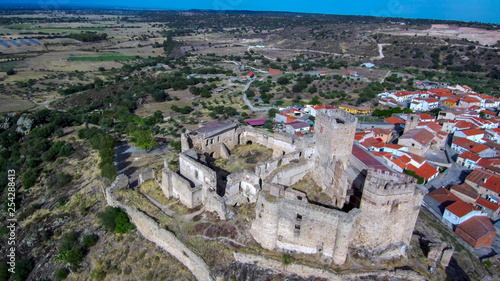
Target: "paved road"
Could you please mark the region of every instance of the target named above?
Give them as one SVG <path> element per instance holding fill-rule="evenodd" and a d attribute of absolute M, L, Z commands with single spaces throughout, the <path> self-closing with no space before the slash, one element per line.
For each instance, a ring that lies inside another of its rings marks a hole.
<path fill-rule="evenodd" d="M 46 102 L 41 103 L 37 103 L 33 101 L 37 106 L 31 109 L 32 110 L 36 110 L 40 108 L 44 107 L 48 109 L 52 109 L 50 108 L 49 107 L 50 103 L 51 103 L 62 98 L 63 97 L 60 97 L 55 99 L 44 101 Z"/>
<path fill-rule="evenodd" d="M 243 98 L 245 105 L 249 106 L 249 108 L 253 111 L 267 111 L 274 107 L 254 107 L 250 101 L 248 99 L 246 95 L 246 91 L 247 91 L 251 84 L 254 80 L 251 80 L 245 87 L 243 91 Z"/>
<path fill-rule="evenodd" d="M 451 167 L 447 171 L 447 173 L 441 175 L 437 178 L 431 181 L 424 186 L 431 191 L 438 188 L 442 186 L 446 187 L 450 187 L 456 184 L 459 184 L 464 182 L 467 175 L 469 174 L 470 170 L 459 165 L 455 163 L 455 159 L 454 154 L 458 154 L 446 143 L 445 148 L 451 158 Z"/>

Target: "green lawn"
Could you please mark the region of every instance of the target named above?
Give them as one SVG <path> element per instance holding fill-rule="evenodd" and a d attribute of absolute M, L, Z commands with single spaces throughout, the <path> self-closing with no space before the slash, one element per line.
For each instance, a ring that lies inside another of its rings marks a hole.
<path fill-rule="evenodd" d="M 68 60 L 71 61 L 110 61 L 129 60 L 137 58 L 135 56 L 121 55 L 100 55 L 102 56 L 94 57 L 88 57 L 84 56 L 78 57 L 69 57 Z"/>

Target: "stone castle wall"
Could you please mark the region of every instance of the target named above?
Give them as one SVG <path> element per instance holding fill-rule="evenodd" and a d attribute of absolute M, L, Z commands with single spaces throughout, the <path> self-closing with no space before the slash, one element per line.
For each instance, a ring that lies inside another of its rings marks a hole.
<path fill-rule="evenodd" d="M 174 234 L 162 228 L 151 218 L 142 212 L 117 201 L 114 195 L 114 191 L 119 188 L 126 188 L 126 186 L 116 186 L 123 182 L 128 185 L 128 178 L 123 175 L 119 175 L 112 185 L 105 190 L 107 204 L 114 207 L 118 207 L 122 209 L 127 213 L 139 232 L 148 240 L 154 243 L 178 260 L 188 268 L 197 280 L 209 281 L 214 280 L 207 265 L 203 260 L 187 247 L 180 240 L 176 238 Z"/>
<path fill-rule="evenodd" d="M 360 208 L 362 211 L 357 231 L 356 244 L 361 245 L 366 249 L 374 250 L 379 249 L 388 248 L 392 245 L 409 245 L 411 237 L 425 192 L 413 182 L 413 179 L 401 174 L 369 170 L 364 187 Z"/>
<path fill-rule="evenodd" d="M 332 260 L 337 264 L 344 264 L 346 257 L 355 219 L 359 214 L 359 210 L 355 209 L 351 213 L 347 213 L 311 204 L 307 201 L 306 194 L 288 188 L 282 197 L 276 197 L 266 192 L 261 192 L 257 201 L 256 210 L 256 218 L 252 224 L 251 232 L 255 240 L 268 250 L 277 248 L 309 254 L 320 254 L 327 262 Z"/>

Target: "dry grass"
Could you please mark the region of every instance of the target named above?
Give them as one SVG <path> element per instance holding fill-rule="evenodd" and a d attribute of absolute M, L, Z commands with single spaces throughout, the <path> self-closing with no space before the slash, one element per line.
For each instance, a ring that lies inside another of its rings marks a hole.
<path fill-rule="evenodd" d="M 169 201 L 166 197 L 161 189 L 155 180 L 149 180 L 143 183 L 142 183 L 139 189 L 140 192 L 149 196 L 157 201 L 161 204 L 166 206 L 169 202 Z"/>
<path fill-rule="evenodd" d="M 4 98 L 0 99 L 0 113 L 9 112 L 19 111 L 23 111 L 34 107 L 35 106 L 32 102 L 28 100 L 8 99 L 2 99 Z"/>
<path fill-rule="evenodd" d="M 230 159 L 217 159 L 216 164 L 225 170 L 231 173 L 237 172 L 243 170 L 249 170 L 254 168 L 257 164 L 268 160 L 272 158 L 272 149 L 266 147 L 258 144 L 253 144 L 249 145 L 241 145 L 232 150 Z"/>
<path fill-rule="evenodd" d="M 166 228 L 174 233 L 179 233 L 179 229 L 177 224 L 174 218 L 168 216 L 145 197 L 137 191 L 130 189 L 124 189 L 116 192 L 116 198 L 120 201 L 129 206 L 138 210 L 140 210 L 156 220 L 161 228 Z"/>
<path fill-rule="evenodd" d="M 306 193 L 308 200 L 320 203 L 324 205 L 329 205 L 332 203 L 332 199 L 325 193 L 321 189 L 315 182 L 312 178 L 312 175 L 309 173 L 304 176 L 302 180 L 291 186 L 292 188 Z"/>

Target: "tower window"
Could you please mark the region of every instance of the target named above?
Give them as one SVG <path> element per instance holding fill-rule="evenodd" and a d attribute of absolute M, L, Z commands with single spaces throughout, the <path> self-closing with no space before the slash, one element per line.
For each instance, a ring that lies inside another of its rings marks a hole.
<path fill-rule="evenodd" d="M 297 213 L 296 219 L 299 221 L 303 220 L 302 219 L 302 215 L 298 214 Z"/>

